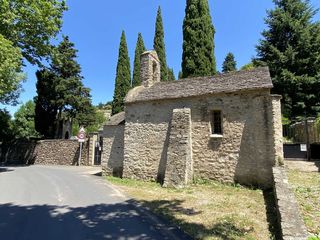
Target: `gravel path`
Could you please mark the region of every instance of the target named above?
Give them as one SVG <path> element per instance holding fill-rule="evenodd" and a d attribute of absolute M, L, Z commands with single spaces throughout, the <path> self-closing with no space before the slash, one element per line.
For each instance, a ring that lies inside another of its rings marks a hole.
<path fill-rule="evenodd" d="M 303 172 L 320 172 L 320 161 L 314 161 L 310 162 L 306 161 L 288 160 L 287 161 L 286 159 L 285 164 L 289 169 L 302 171 Z"/>

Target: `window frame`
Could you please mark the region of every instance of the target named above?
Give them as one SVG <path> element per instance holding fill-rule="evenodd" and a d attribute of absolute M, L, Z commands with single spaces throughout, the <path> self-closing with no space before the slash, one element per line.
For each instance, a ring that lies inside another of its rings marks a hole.
<path fill-rule="evenodd" d="M 224 133 L 223 126 L 223 113 L 221 109 L 212 109 L 214 110 L 210 110 L 210 124 L 209 122 L 210 128 L 210 137 L 213 138 L 222 138 L 223 136 L 223 131 Z M 218 123 L 219 124 L 219 127 L 215 125 L 217 124 L 216 122 L 217 120 L 216 116 L 217 112 L 219 114 L 219 118 L 220 118 Z"/>

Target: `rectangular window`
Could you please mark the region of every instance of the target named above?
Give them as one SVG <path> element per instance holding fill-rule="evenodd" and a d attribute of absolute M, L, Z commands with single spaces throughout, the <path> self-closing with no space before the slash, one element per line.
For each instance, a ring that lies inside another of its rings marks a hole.
<path fill-rule="evenodd" d="M 222 114 L 220 110 L 215 110 L 211 112 L 211 134 L 223 135 L 222 134 Z"/>

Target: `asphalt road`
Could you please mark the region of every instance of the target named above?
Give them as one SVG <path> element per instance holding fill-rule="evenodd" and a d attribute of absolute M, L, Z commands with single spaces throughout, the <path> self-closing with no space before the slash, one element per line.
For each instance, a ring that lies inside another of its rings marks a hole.
<path fill-rule="evenodd" d="M 95 175 L 97 169 L 85 167 L 74 167 L 31 166 L 27 167 L 0 167 L 0 240 L 87 240 L 110 239 L 124 240 L 139 239 L 145 240 L 154 239 L 189 239 L 186 235 L 154 216 L 144 209 L 139 207 L 131 200 L 126 197 L 119 191 L 100 177 Z"/>

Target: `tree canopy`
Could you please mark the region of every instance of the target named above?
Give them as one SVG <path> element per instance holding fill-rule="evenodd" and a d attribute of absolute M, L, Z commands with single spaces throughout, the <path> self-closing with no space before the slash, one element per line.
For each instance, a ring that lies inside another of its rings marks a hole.
<path fill-rule="evenodd" d="M 62 17 L 63 13 L 66 9 L 65 1 L 55 0 L 1 0 L 0 3 L 0 103 L 5 104 L 15 104 L 20 92 L 21 87 L 20 83 L 26 77 L 21 72 L 24 59 L 33 64 L 41 65 L 41 60 L 45 57 L 50 56 L 52 52 L 51 39 L 55 37 L 60 30 L 62 25 Z"/>
<path fill-rule="evenodd" d="M 40 137 L 39 133 L 35 130 L 35 124 L 34 120 L 35 114 L 35 106 L 34 101 L 30 100 L 21 106 L 14 115 L 14 119 L 13 124 L 15 133 L 17 138 L 21 138 Z"/>
<path fill-rule="evenodd" d="M 51 55 L 51 47 L 50 40 L 57 35 L 61 28 L 62 24 L 62 17 L 63 13 L 67 8 L 64 0 L 27 0 L 29 1 L 21 0 L 2 0 L 0 3 L 0 32 L 4 37 L 6 39 L 12 42 L 13 46 L 19 48 L 24 58 L 32 64 L 39 63 L 43 57 Z"/>
<path fill-rule="evenodd" d="M 4 104 L 8 104 L 10 103 L 14 104 L 19 94 L 19 91 L 21 87 L 20 82 L 26 77 L 21 73 L 22 61 L 22 57 L 21 52 L 19 48 L 13 46 L 12 42 L 6 39 L 0 33 L 0 103 Z"/>
<path fill-rule="evenodd" d="M 125 33 L 123 30 L 121 37 L 119 51 L 115 83 L 114 96 L 112 104 L 112 114 L 115 114 L 120 112 L 124 110 L 124 101 L 125 97 L 129 90 L 131 86 L 131 80 L 130 61 L 128 53 L 128 49 L 126 39 Z"/>
<path fill-rule="evenodd" d="M 183 24 L 183 43 L 182 66 L 182 78 L 212 75 L 216 74 L 216 62 L 214 52 L 214 38 L 215 30 L 213 26 L 209 8 L 208 0 L 187 0 L 187 3 L 185 11 L 185 16 Z"/>
<path fill-rule="evenodd" d="M 236 63 L 234 55 L 230 52 L 231 53 L 228 53 L 223 63 L 222 70 L 223 74 L 224 73 L 235 71 L 237 70 Z"/>
<path fill-rule="evenodd" d="M 132 87 L 135 87 L 141 85 L 141 80 L 140 76 L 141 70 L 141 54 L 146 51 L 145 45 L 142 36 L 139 32 L 135 50 L 134 66 L 132 83 Z"/>
<path fill-rule="evenodd" d="M 309 1 L 295 0 L 274 0 L 276 8 L 268 11 L 265 21 L 268 27 L 262 34 L 263 38 L 261 39 L 257 48 L 257 58 L 254 60 L 256 65 L 266 64 L 269 66 L 274 85 L 274 92 L 282 95 L 284 106 L 284 114 L 291 119 L 305 114 L 314 115 L 319 111 L 320 103 L 320 28 L 320 22 L 313 22 L 313 18 L 316 12 L 311 5 Z"/>
<path fill-rule="evenodd" d="M 164 39 L 164 30 L 162 17 L 160 5 L 158 8 L 156 20 L 155 30 L 154 43 L 153 45 L 154 49 L 157 53 L 160 61 L 161 67 L 161 81 L 168 81 L 168 69 L 166 57 L 166 51 Z"/>
<path fill-rule="evenodd" d="M 80 125 L 87 126 L 91 124 L 94 120 L 94 110 L 91 101 L 90 89 L 86 88 L 82 83 L 81 68 L 76 59 L 77 57 L 77 51 L 68 37 L 64 37 L 62 41 L 56 48 L 52 57 L 52 61 L 49 68 L 41 70 L 37 72 L 37 97 L 35 98 L 36 106 L 36 116 L 35 121 L 37 130 L 47 138 L 54 138 L 57 133 L 57 126 L 60 121 L 65 118 L 77 119 L 77 121 Z"/>

